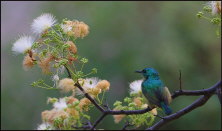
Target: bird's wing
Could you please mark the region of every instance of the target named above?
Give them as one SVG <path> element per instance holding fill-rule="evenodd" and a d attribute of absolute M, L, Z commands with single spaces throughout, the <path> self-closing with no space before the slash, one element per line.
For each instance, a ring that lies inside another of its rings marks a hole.
<path fill-rule="evenodd" d="M 144 95 L 148 100 L 150 104 L 153 104 L 159 106 L 159 101 L 158 96 L 155 90 L 156 89 L 142 89 Z"/>
<path fill-rule="evenodd" d="M 163 91 L 162 94 L 163 92 L 163 97 L 166 104 L 167 102 L 168 106 L 172 101 L 172 98 L 170 93 L 167 87 L 165 87 L 167 86 L 163 87 Z"/>

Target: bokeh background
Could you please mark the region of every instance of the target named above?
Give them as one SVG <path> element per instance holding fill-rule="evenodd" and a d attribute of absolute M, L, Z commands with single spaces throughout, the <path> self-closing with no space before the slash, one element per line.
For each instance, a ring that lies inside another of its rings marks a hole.
<path fill-rule="evenodd" d="M 73 2 L 69 1 L 53 2 L 34 2 L 1 2 L 1 105 L 1 129 L 36 129 L 37 125 L 41 123 L 41 112 L 52 107 L 46 104 L 47 97 L 61 97 L 67 95 L 54 91 L 50 91 L 38 88 L 32 88 L 29 84 L 40 78 L 47 79 L 51 78 L 42 74 L 38 66 L 29 71 L 24 71 L 22 66 L 23 55 L 14 55 L 11 50 L 12 45 L 19 36 L 23 34 L 31 34 L 30 25 L 33 19 L 44 13 L 53 13 L 60 22 L 64 18 L 81 20 L 90 25 L 90 34 L 83 39 L 78 40 L 77 44 L 80 55 L 87 57 L 90 63 L 85 67 L 86 71 L 94 67 L 98 69 L 96 76 L 102 79 L 108 79 L 111 83 L 111 87 L 107 97 L 108 101 L 111 106 L 117 100 L 121 100 L 128 95 L 129 87 L 129 83 L 143 77 L 133 72 L 146 67 L 152 67 L 158 70 L 162 79 L 172 92 L 179 89 L 179 69 L 182 69 L 182 85 L 184 89 L 196 90 L 210 87 L 219 80 L 221 79 L 221 38 L 217 38 L 215 34 L 215 26 L 206 21 L 196 17 L 196 13 L 201 10 L 206 2 L 106 2 Z M 221 106 L 216 96 L 213 96 L 205 105 L 193 111 L 177 120 L 173 121 L 160 129 L 221 129 Z M 185 107 L 199 97 L 186 97 L 182 96 L 174 100 L 171 106 L 175 112 Z M 104 120 L 98 127 L 108 129 L 120 129 L 124 123 L 114 124 L 112 116 L 108 116 Z M 100 115 L 97 110 L 92 110 L 91 117 L 93 121 Z"/>

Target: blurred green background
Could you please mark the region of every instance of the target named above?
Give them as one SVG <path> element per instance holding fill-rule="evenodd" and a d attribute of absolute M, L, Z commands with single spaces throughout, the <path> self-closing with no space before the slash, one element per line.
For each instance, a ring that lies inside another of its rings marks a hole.
<path fill-rule="evenodd" d="M 206 2 L 107 2 L 75 2 L 63 1 L 59 2 L 1 2 L 1 105 L 1 129 L 36 129 L 37 125 L 41 123 L 41 112 L 52 107 L 46 104 L 47 97 L 61 97 L 66 95 L 55 91 L 50 91 L 38 88 L 32 88 L 29 84 L 40 78 L 47 79 L 51 78 L 42 74 L 38 66 L 29 71 L 24 71 L 22 65 L 23 55 L 16 56 L 12 53 L 11 48 L 14 41 L 22 34 L 31 34 L 30 25 L 33 19 L 43 13 L 53 13 L 60 22 L 63 18 L 74 19 L 83 21 L 90 26 L 90 34 L 83 39 L 78 40 L 77 44 L 80 55 L 89 58 L 89 63 L 86 67 L 86 72 L 95 66 L 98 70 L 97 77 L 111 81 L 111 87 L 107 97 L 108 101 L 111 106 L 117 100 L 121 100 L 128 95 L 129 87 L 129 83 L 143 77 L 133 72 L 146 67 L 152 67 L 158 70 L 162 79 L 172 92 L 179 89 L 179 69 L 182 69 L 182 83 L 184 89 L 196 90 L 210 87 L 219 80 L 221 79 L 221 38 L 217 38 L 215 34 L 215 26 L 206 21 L 196 17 L 196 13 L 201 10 Z M 213 96 L 205 105 L 174 121 L 162 127 L 161 129 L 221 129 L 221 106 L 216 96 Z M 175 112 L 185 107 L 199 97 L 186 97 L 182 96 L 174 100 L 171 106 Z M 108 116 L 104 120 L 98 127 L 108 129 L 120 129 L 124 123 L 114 124 L 112 116 Z M 100 114 L 96 109 L 91 116 L 93 122 Z"/>

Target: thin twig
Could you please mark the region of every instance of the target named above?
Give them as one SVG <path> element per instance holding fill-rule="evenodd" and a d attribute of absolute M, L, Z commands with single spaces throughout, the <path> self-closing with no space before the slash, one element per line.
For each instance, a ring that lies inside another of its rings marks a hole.
<path fill-rule="evenodd" d="M 181 70 L 179 70 L 179 75 L 180 87 L 180 91 L 182 91 L 182 81 Z"/>
<path fill-rule="evenodd" d="M 88 93 L 87 94 L 78 82 L 74 84 L 76 85 L 74 86 L 76 86 L 84 93 L 85 97 L 89 99 L 97 108 L 98 109 L 102 112 L 106 111 L 98 104 L 97 103 Z"/>
<path fill-rule="evenodd" d="M 131 124 L 127 121 L 124 125 L 122 129 L 120 130 L 126 130 L 127 127 L 132 126 L 134 125 L 132 124 Z"/>
<path fill-rule="evenodd" d="M 68 68 L 66 67 L 68 66 L 63 66 L 66 68 L 68 75 L 69 78 L 71 78 L 71 74 Z"/>
<path fill-rule="evenodd" d="M 103 119 L 107 114 L 108 113 L 103 113 L 102 116 L 98 117 L 100 118 L 96 120 L 96 121 L 91 128 L 91 130 L 95 130 L 94 129 Z"/>

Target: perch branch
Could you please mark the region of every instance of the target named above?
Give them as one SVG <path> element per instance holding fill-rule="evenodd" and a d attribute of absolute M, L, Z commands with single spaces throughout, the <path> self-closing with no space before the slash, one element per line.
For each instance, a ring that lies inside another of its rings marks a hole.
<path fill-rule="evenodd" d="M 179 77 L 180 83 L 180 90 L 173 93 L 172 98 L 175 99 L 176 97 L 184 95 L 189 96 L 195 96 L 204 95 L 201 97 L 193 103 L 185 108 L 171 115 L 165 117 L 161 120 L 151 127 L 146 130 L 151 130 L 158 129 L 167 123 L 175 119 L 177 119 L 184 115 L 185 114 L 195 109 L 200 106 L 204 105 L 211 96 L 212 96 L 219 86 L 221 86 L 221 81 L 218 82 L 213 86 L 207 89 L 193 91 L 187 90 L 182 90 L 181 83 L 181 71 L 180 74 L 180 79 Z M 110 115 L 118 115 L 123 114 L 127 115 L 142 114 L 152 110 L 152 109 L 148 107 L 144 109 L 140 110 L 132 110 L 126 111 L 122 110 L 116 111 L 108 109 L 110 108 L 105 109 L 96 102 L 89 94 L 85 92 L 81 85 L 78 82 L 74 84 L 84 93 L 85 97 L 89 99 L 96 107 L 102 114 L 89 129 L 94 130 L 97 125 L 102 121 L 105 116 Z M 69 70 L 66 68 L 67 71 L 69 75 L 70 78 L 71 76 Z M 107 105 L 106 105 L 107 107 L 109 106 Z M 220 93 L 221 95 L 221 92 Z M 218 96 L 219 98 L 219 95 Z"/>
<path fill-rule="evenodd" d="M 220 81 L 213 86 L 207 89 L 204 89 L 204 91 L 198 94 L 201 95 L 202 93 L 206 93 L 190 105 L 175 113 L 171 115 L 163 117 L 165 118 L 161 120 L 151 127 L 146 130 L 155 130 L 159 129 L 159 128 L 173 120 L 177 119 L 184 115 L 201 106 L 204 105 L 213 94 L 214 91 L 218 89 L 217 88 L 221 86 L 221 81 Z M 190 93 L 193 94 L 193 93 L 194 92 Z M 194 94 L 196 95 L 195 92 Z"/>

